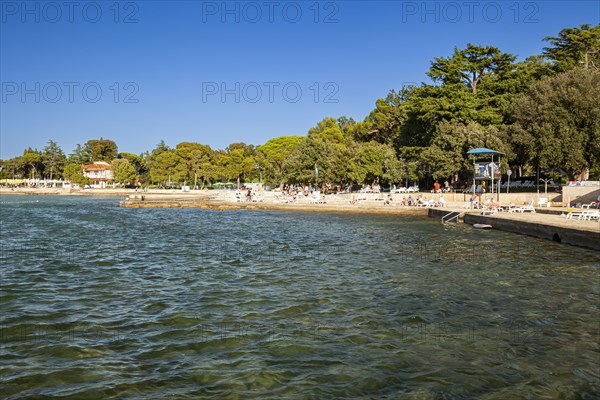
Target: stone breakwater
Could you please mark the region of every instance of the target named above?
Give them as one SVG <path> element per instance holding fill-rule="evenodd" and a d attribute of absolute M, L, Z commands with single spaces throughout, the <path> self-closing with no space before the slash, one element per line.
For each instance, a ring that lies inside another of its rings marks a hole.
<path fill-rule="evenodd" d="M 382 201 L 367 201 L 356 204 L 351 204 L 346 200 L 329 201 L 323 204 L 315 204 L 305 201 L 293 203 L 278 203 L 273 201 L 255 202 L 235 202 L 209 198 L 199 199 L 190 199 L 173 197 L 166 199 L 153 196 L 132 196 L 120 202 L 120 207 L 125 208 L 194 208 L 218 210 L 268 210 L 314 212 L 329 212 L 365 214 L 406 215 L 427 217 L 427 209 L 422 207 L 385 206 Z"/>

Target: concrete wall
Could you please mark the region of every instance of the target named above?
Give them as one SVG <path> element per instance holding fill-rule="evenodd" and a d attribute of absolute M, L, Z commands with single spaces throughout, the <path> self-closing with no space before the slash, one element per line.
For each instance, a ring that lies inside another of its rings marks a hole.
<path fill-rule="evenodd" d="M 600 232 L 592 232 L 580 230 L 522 221 L 496 218 L 470 214 L 466 214 L 464 219 L 465 223 L 472 224 L 490 224 L 495 229 L 514 233 L 523 234 L 553 241 L 600 250 Z"/>
<path fill-rule="evenodd" d="M 483 216 L 477 213 L 477 210 L 468 210 L 462 218 L 466 224 L 490 224 L 495 229 L 518 234 L 523 234 L 567 244 L 585 247 L 597 250 L 600 250 L 600 231 L 594 232 L 544 224 L 535 222 L 501 218 L 496 218 L 492 216 Z M 428 216 L 440 219 L 444 216 L 450 213 L 449 210 L 429 208 Z M 460 212 L 455 212 L 449 216 L 452 217 Z"/>
<path fill-rule="evenodd" d="M 524 205 L 529 203 L 533 198 L 534 204 L 537 208 L 538 200 L 538 192 L 524 193 L 512 193 L 506 194 L 505 192 L 500 194 L 500 204 L 503 205 L 513 204 L 518 205 Z M 447 201 L 456 201 L 463 202 L 461 201 L 469 202 L 470 194 L 461 194 L 443 194 Z M 547 197 L 551 201 L 556 201 L 562 195 L 553 191 L 548 192 L 546 196 L 542 190 L 539 195 L 540 198 Z M 487 193 L 481 196 L 482 202 L 489 198 L 492 198 L 491 194 Z M 495 193 L 493 199 L 497 200 L 497 194 Z"/>
<path fill-rule="evenodd" d="M 563 206 L 568 207 L 570 201 L 570 205 L 573 206 L 579 203 L 584 204 L 588 204 L 597 199 L 600 194 L 600 185 L 596 185 L 592 186 L 563 186 Z"/>

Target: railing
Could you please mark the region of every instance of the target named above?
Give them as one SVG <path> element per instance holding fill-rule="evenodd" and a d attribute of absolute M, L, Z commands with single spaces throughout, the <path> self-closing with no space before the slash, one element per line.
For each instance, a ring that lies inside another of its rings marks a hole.
<path fill-rule="evenodd" d="M 454 219 L 456 219 L 456 222 L 458 222 L 459 218 L 465 214 L 465 211 L 459 212 L 453 211 L 447 214 L 442 217 L 442 223 L 444 224 L 453 220 Z M 455 214 L 456 212 L 456 215 L 452 215 Z M 447 220 L 445 219 L 448 218 Z"/>

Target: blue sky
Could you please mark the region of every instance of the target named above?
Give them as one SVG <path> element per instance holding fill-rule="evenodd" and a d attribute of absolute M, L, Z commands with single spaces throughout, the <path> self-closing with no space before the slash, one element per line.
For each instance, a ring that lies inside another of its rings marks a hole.
<path fill-rule="evenodd" d="M 153 148 L 163 138 L 171 147 L 182 141 L 197 141 L 220 149 L 233 142 L 260 144 L 273 137 L 285 135 L 303 135 L 323 117 L 345 115 L 361 121 L 389 90 L 428 80 L 425 74 L 433 57 L 450 55 L 455 46 L 464 47 L 468 42 L 496 46 L 521 58 L 542 52 L 544 36 L 555 35 L 563 28 L 600 23 L 600 1 L 477 1 L 473 2 L 371 1 L 263 1 L 251 2 L 153 1 L 123 2 L 104 1 L 72 3 L 0 1 L 0 79 L 2 86 L 0 105 L 0 159 L 20 155 L 25 147 L 43 148 L 49 139 L 57 141 L 67 154 L 79 143 L 101 137 L 116 140 L 120 151 L 139 153 Z"/>

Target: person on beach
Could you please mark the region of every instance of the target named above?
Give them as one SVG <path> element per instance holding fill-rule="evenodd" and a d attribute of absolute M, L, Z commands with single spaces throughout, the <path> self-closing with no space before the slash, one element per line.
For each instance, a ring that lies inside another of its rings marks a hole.
<path fill-rule="evenodd" d="M 445 207 L 446 203 L 446 201 L 443 195 L 444 194 L 440 194 L 440 196 L 438 202 L 439 206 L 441 207 Z"/>
<path fill-rule="evenodd" d="M 499 208 L 499 203 L 498 203 L 494 200 L 492 199 L 490 203 L 490 206 L 489 207 L 493 210 L 498 210 Z"/>
<path fill-rule="evenodd" d="M 434 189 L 435 193 L 439 193 L 440 187 L 440 185 L 438 181 L 436 180 L 434 184 Z"/>
<path fill-rule="evenodd" d="M 389 206 L 393 205 L 393 198 L 391 192 L 388 196 L 387 200 L 384 203 L 384 205 L 388 205 Z"/>
<path fill-rule="evenodd" d="M 478 208 L 478 203 L 477 196 L 474 192 L 470 198 L 470 208 Z"/>

